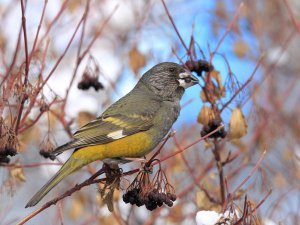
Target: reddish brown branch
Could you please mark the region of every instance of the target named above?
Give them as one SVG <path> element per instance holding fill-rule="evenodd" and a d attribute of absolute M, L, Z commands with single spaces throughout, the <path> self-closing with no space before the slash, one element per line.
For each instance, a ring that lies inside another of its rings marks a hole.
<path fill-rule="evenodd" d="M 174 152 L 168 156 L 164 157 L 160 160 L 161 162 L 166 160 L 176 155 L 181 153 L 198 143 L 203 140 L 204 140 L 213 134 L 217 132 L 225 126 L 223 125 L 220 126 L 216 129 L 204 136 L 188 145 L 183 148 L 178 150 Z"/>
<path fill-rule="evenodd" d="M 222 205 L 225 201 L 225 189 L 224 176 L 223 167 L 220 154 L 221 149 L 220 148 L 219 144 L 217 140 L 214 140 L 214 147 L 212 151 L 214 155 L 216 164 L 218 171 L 219 175 L 220 193 L 220 194 Z"/>
<path fill-rule="evenodd" d="M 259 159 L 255 165 L 247 176 L 234 190 L 234 191 L 229 195 L 234 196 L 237 191 L 249 180 L 260 166 L 263 160 L 266 153 L 266 151 L 264 151 L 262 155 L 261 155 Z"/>
<path fill-rule="evenodd" d="M 246 218 L 250 216 L 257 211 L 257 210 L 266 200 L 271 194 L 272 192 L 272 190 L 269 190 L 269 191 L 266 195 L 253 210 L 250 211 L 250 213 L 245 213 L 245 215 L 244 215 L 235 223 L 233 224 L 235 225 L 244 224 L 243 222 Z M 245 209 L 244 212 L 246 211 Z"/>
<path fill-rule="evenodd" d="M 289 3 L 288 0 L 285 0 L 283 1 L 288 11 L 288 13 L 295 28 L 298 33 L 300 34 L 300 26 L 297 21 L 294 15 L 294 13 L 293 13 Z"/>
<path fill-rule="evenodd" d="M 29 66 L 28 53 L 28 49 L 27 34 L 26 25 L 25 8 L 23 0 L 19 1 L 21 2 L 22 20 L 22 26 L 24 42 L 25 52 L 25 68 L 24 81 L 22 89 L 23 91 L 21 95 L 21 99 L 19 108 L 17 113 L 16 122 L 14 120 L 15 128 L 15 132 L 16 136 L 18 134 L 18 130 L 22 114 L 25 102 L 28 97 L 26 93 L 26 91 L 28 80 Z"/>
<path fill-rule="evenodd" d="M 20 47 L 22 32 L 22 24 L 21 27 L 20 27 L 17 41 L 16 46 L 13 57 L 12 61 L 8 69 L 5 74 L 5 76 L 4 76 L 0 85 L 0 87 L 1 87 L 11 74 L 12 71 L 16 63 L 16 61 L 18 57 Z"/>
<path fill-rule="evenodd" d="M 210 58 L 210 62 L 211 62 L 213 58 L 215 53 L 216 53 L 226 37 L 232 29 L 237 21 L 238 18 L 240 13 L 241 13 L 241 10 L 244 5 L 243 1 L 239 6 L 235 12 L 235 13 L 232 20 L 228 26 L 225 32 L 217 44 L 217 45 L 212 53 L 211 52 Z"/>
<path fill-rule="evenodd" d="M 40 46 L 44 41 L 44 40 L 48 35 L 50 31 L 55 24 L 59 19 L 65 10 L 69 1 L 70 0 L 66 0 L 62 3 L 61 7 L 58 12 L 47 27 L 47 29 L 41 38 L 37 46 Z M 45 0 L 47 1 L 49 0 Z"/>
<path fill-rule="evenodd" d="M 41 17 L 39 22 L 36 34 L 33 45 L 30 56 L 29 57 L 29 64 L 35 51 L 38 39 L 41 27 L 42 27 L 42 23 L 44 18 L 45 13 L 48 1 L 49 0 L 44 0 L 44 5 L 42 11 Z"/>

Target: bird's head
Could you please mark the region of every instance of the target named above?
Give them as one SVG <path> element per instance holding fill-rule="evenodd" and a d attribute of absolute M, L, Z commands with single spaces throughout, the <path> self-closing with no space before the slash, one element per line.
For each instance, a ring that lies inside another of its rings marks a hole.
<path fill-rule="evenodd" d="M 172 62 L 165 62 L 158 64 L 145 73 L 143 77 L 142 76 L 141 81 L 156 94 L 164 99 L 169 100 L 176 99 L 180 99 L 183 94 L 185 89 L 199 83 L 198 82 L 198 79 L 180 65 Z"/>

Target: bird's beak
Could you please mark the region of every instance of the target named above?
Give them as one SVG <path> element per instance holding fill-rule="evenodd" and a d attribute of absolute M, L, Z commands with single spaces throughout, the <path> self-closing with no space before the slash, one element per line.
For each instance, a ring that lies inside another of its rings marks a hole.
<path fill-rule="evenodd" d="M 180 86 L 186 89 L 187 88 L 199 83 L 199 80 L 192 74 L 190 73 L 192 72 L 186 71 L 179 74 L 179 76 L 178 83 L 179 81 L 179 86 Z"/>
<path fill-rule="evenodd" d="M 194 84 L 198 84 L 199 82 L 199 81 L 195 76 L 190 73 L 190 77 L 193 83 Z"/>

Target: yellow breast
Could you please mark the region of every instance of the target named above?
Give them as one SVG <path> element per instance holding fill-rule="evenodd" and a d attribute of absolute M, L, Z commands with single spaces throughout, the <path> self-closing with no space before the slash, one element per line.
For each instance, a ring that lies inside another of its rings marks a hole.
<path fill-rule="evenodd" d="M 86 147 L 79 149 L 73 153 L 72 158 L 77 159 L 83 160 L 86 164 L 98 160 L 102 160 L 107 158 L 126 157 L 141 157 L 145 155 L 152 150 L 152 146 L 151 139 L 146 132 L 140 132 L 133 135 L 128 136 L 121 139 L 115 140 L 109 143 L 100 145 L 95 145 Z"/>

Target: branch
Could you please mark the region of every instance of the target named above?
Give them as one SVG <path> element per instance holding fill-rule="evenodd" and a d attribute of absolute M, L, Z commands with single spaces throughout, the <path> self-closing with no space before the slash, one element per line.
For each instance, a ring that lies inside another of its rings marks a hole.
<path fill-rule="evenodd" d="M 241 2 L 238 8 L 235 12 L 234 16 L 232 20 L 228 26 L 225 32 L 217 44 L 216 48 L 214 50 L 211 54 L 210 58 L 210 62 L 211 62 L 213 57 L 214 57 L 214 55 L 218 50 L 221 44 L 224 40 L 225 38 L 229 33 L 233 27 L 236 22 L 239 15 L 243 6 L 244 6 L 244 5 L 243 1 L 242 4 Z"/>
<path fill-rule="evenodd" d="M 163 4 L 165 10 L 171 23 L 172 23 L 172 25 L 177 35 L 180 40 L 180 41 L 188 54 L 189 54 L 189 50 L 184 42 L 182 37 L 179 32 L 171 15 L 166 5 L 164 0 L 161 0 Z"/>
<path fill-rule="evenodd" d="M 72 195 L 75 192 L 86 186 L 94 183 L 98 183 L 106 179 L 99 179 L 95 180 L 96 177 L 104 173 L 103 169 L 100 169 L 100 170 L 90 177 L 90 178 L 79 184 L 75 185 L 76 186 L 67 191 L 63 194 L 56 198 L 48 202 L 38 209 L 34 211 L 19 222 L 15 225 L 20 225 L 24 224 L 38 214 L 48 208 L 52 205 L 54 205 L 59 201 L 63 199 L 68 196 Z"/>
<path fill-rule="evenodd" d="M 285 0 L 283 1 L 288 11 L 288 13 L 295 28 L 300 35 L 300 26 L 297 22 L 293 12 L 292 11 L 292 10 L 287 0 Z"/>
<path fill-rule="evenodd" d="M 18 130 L 22 114 L 23 108 L 24 108 L 24 104 L 27 98 L 26 89 L 28 81 L 29 66 L 28 53 L 27 33 L 26 26 L 25 7 L 23 1 L 23 0 L 19 1 L 21 2 L 22 20 L 22 27 L 24 38 L 25 56 L 25 70 L 24 81 L 22 89 L 22 95 L 19 109 L 18 110 L 17 117 L 15 125 L 15 131 L 16 135 L 18 134 Z"/>
<path fill-rule="evenodd" d="M 240 185 L 238 185 L 230 195 L 233 196 L 234 196 L 235 193 L 250 179 L 256 171 L 262 162 L 263 158 L 264 159 L 266 153 L 266 149 L 261 156 L 258 161 L 252 169 L 248 175 L 242 182 Z"/>
<path fill-rule="evenodd" d="M 216 129 L 206 135 L 195 141 L 185 147 L 174 152 L 168 156 L 165 157 L 160 160 L 162 162 L 176 155 L 181 153 L 198 143 L 203 140 L 204 140 L 213 134 L 217 132 L 225 126 L 223 125 L 220 126 Z M 157 163 L 152 164 L 154 165 Z"/>
<path fill-rule="evenodd" d="M 37 30 L 36 35 L 34 41 L 33 47 L 32 48 L 31 53 L 29 57 L 29 64 L 35 51 L 38 39 L 40 31 L 44 17 L 48 1 L 49 0 L 44 0 L 44 4 L 41 16 Z"/>

